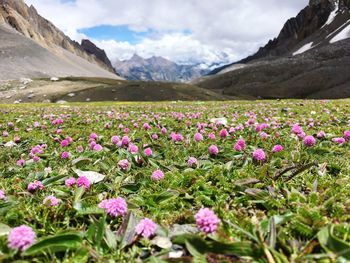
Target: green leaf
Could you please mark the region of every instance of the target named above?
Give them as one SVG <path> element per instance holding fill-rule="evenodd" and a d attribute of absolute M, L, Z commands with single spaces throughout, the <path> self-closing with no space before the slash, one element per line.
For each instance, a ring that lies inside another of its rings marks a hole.
<path fill-rule="evenodd" d="M 168 200 L 174 197 L 177 197 L 179 194 L 179 192 L 174 190 L 168 190 L 166 191 L 165 191 L 159 194 L 160 195 L 155 195 L 154 197 L 154 201 L 157 203 L 163 202 Z"/>
<path fill-rule="evenodd" d="M 49 178 L 46 179 L 42 181 L 42 183 L 44 186 L 48 186 L 57 181 L 61 180 L 61 179 L 66 177 L 66 175 L 59 175 Z"/>
<path fill-rule="evenodd" d="M 81 247 L 82 241 L 81 235 L 78 233 L 66 233 L 64 234 L 58 234 L 54 236 L 46 237 L 38 241 L 24 252 L 23 255 L 26 255 L 24 256 L 39 254 L 43 253 L 47 251 L 56 252 L 65 251 L 69 249 L 74 250 L 80 247 Z"/>
<path fill-rule="evenodd" d="M 135 230 L 136 224 L 137 226 L 138 221 L 133 212 L 129 212 L 126 217 L 124 217 L 122 224 L 119 229 L 118 232 L 118 236 L 120 236 L 122 237 L 121 244 L 121 248 L 123 248 L 132 243 L 136 234 Z"/>
<path fill-rule="evenodd" d="M 333 233 L 334 226 L 330 224 L 330 226 L 324 228 L 319 231 L 317 235 L 319 241 L 321 245 L 324 249 L 332 252 L 338 256 L 341 256 L 348 260 L 350 260 L 350 244 L 347 243 L 334 236 Z"/>
<path fill-rule="evenodd" d="M 100 248 L 101 242 L 104 236 L 106 224 L 106 217 L 104 213 L 104 216 L 101 217 L 98 223 L 98 226 L 96 236 L 96 247 L 99 248 Z"/>

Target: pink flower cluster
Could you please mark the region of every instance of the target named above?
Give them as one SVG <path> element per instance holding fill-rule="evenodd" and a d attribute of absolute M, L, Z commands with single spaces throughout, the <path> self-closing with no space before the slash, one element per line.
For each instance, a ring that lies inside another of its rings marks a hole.
<path fill-rule="evenodd" d="M 153 181 L 158 181 L 163 179 L 164 177 L 164 173 L 160 170 L 158 169 L 156 170 L 152 173 L 151 178 Z"/>
<path fill-rule="evenodd" d="M 32 228 L 24 225 L 21 225 L 21 226 L 13 228 L 9 234 L 8 237 L 8 246 L 13 249 L 17 249 L 23 251 L 30 247 L 35 241 L 36 239 L 36 235 Z"/>
<path fill-rule="evenodd" d="M 87 177 L 85 176 L 80 176 L 76 181 L 77 186 L 80 187 L 84 187 L 85 189 L 89 189 L 91 184 L 91 183 Z"/>
<path fill-rule="evenodd" d="M 123 198 L 119 197 L 117 198 L 107 199 L 102 201 L 99 205 L 100 208 L 104 209 L 107 214 L 113 217 L 115 217 L 122 216 L 126 214 L 128 210 L 126 201 Z"/>
<path fill-rule="evenodd" d="M 52 195 L 49 196 L 47 196 L 43 201 L 44 206 L 45 205 L 52 206 L 58 206 L 61 201 L 61 200 Z"/>
<path fill-rule="evenodd" d="M 36 181 L 29 183 L 27 188 L 29 192 L 33 192 L 37 190 L 41 190 L 45 188 L 44 187 L 41 181 L 37 181 L 36 179 Z"/>
<path fill-rule="evenodd" d="M 202 208 L 196 213 L 195 217 L 197 228 L 201 231 L 207 234 L 211 233 L 216 231 L 219 223 L 220 223 L 220 220 L 213 211 L 207 208 Z"/>
<path fill-rule="evenodd" d="M 136 225 L 135 230 L 138 235 L 142 235 L 143 237 L 148 238 L 154 235 L 156 231 L 157 227 L 157 226 L 151 219 L 145 218 L 144 218 Z"/>

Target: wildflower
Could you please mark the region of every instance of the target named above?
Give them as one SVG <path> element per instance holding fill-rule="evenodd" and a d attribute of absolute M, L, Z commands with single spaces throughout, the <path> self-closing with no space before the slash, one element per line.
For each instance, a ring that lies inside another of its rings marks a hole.
<path fill-rule="evenodd" d="M 201 231 L 207 234 L 211 233 L 216 231 L 219 223 L 220 223 L 220 220 L 213 211 L 207 208 L 203 208 L 199 210 L 195 216 L 197 228 Z"/>
<path fill-rule="evenodd" d="M 130 142 L 130 138 L 129 137 L 125 135 L 126 136 L 123 136 L 121 141 L 123 146 L 128 146 Z"/>
<path fill-rule="evenodd" d="M 76 184 L 76 179 L 73 177 L 71 177 L 65 180 L 65 185 L 68 187 L 70 187 Z"/>
<path fill-rule="evenodd" d="M 272 151 L 273 153 L 277 153 L 283 151 L 284 147 L 283 149 L 283 146 L 278 144 L 278 145 L 273 146 Z"/>
<path fill-rule="evenodd" d="M 91 183 L 90 182 L 88 178 L 84 176 L 80 176 L 77 180 L 76 182 L 78 187 L 84 187 L 86 189 L 90 188 Z"/>
<path fill-rule="evenodd" d="M 234 146 L 234 149 L 237 151 L 241 151 L 245 149 L 246 148 L 246 144 L 245 140 L 241 138 L 241 139 L 238 140 Z"/>
<path fill-rule="evenodd" d="M 164 126 L 161 130 L 161 132 L 164 136 L 167 132 L 167 130 Z"/>
<path fill-rule="evenodd" d="M 144 154 L 149 157 L 149 155 L 150 157 L 153 153 L 151 148 L 147 148 L 144 150 Z"/>
<path fill-rule="evenodd" d="M 213 133 L 209 133 L 208 136 L 209 139 L 214 140 L 216 139 L 215 133 L 211 132 Z"/>
<path fill-rule="evenodd" d="M 294 124 L 292 128 L 292 133 L 293 133 L 297 135 L 302 133 L 303 131 L 302 127 L 297 124 Z"/>
<path fill-rule="evenodd" d="M 152 173 L 151 178 L 153 181 L 158 181 L 163 179 L 164 177 L 164 173 L 160 170 L 158 169 L 156 170 Z"/>
<path fill-rule="evenodd" d="M 135 230 L 138 235 L 142 235 L 143 237 L 148 238 L 154 235 L 156 231 L 157 227 L 157 226 L 151 219 L 145 218 L 144 218 L 136 225 Z"/>
<path fill-rule="evenodd" d="M 193 167 L 198 165 L 198 160 L 194 157 L 190 157 L 187 162 L 187 163 L 189 167 Z"/>
<path fill-rule="evenodd" d="M 303 143 L 306 147 L 311 147 L 315 145 L 316 144 L 316 140 L 313 136 L 310 135 L 305 137 L 304 136 Z"/>
<path fill-rule="evenodd" d="M 326 133 L 323 131 L 321 131 L 317 133 L 317 138 L 325 138 L 326 137 Z"/>
<path fill-rule="evenodd" d="M 61 159 L 68 159 L 70 157 L 70 153 L 65 151 L 65 153 L 64 151 L 61 155 Z"/>
<path fill-rule="evenodd" d="M 24 159 L 20 159 L 18 160 L 17 160 L 16 164 L 19 166 L 24 166 L 26 162 Z"/>
<path fill-rule="evenodd" d="M 350 130 L 346 130 L 348 131 L 345 131 L 343 136 L 346 141 L 350 141 Z"/>
<path fill-rule="evenodd" d="M 147 131 L 147 130 L 151 129 L 151 127 L 148 123 L 144 123 L 143 125 L 143 129 Z"/>
<path fill-rule="evenodd" d="M 91 133 L 90 135 L 90 139 L 96 140 L 98 137 L 99 136 L 95 133 Z"/>
<path fill-rule="evenodd" d="M 215 145 L 211 145 L 208 150 L 210 155 L 217 155 L 219 152 L 219 150 L 217 146 Z"/>
<path fill-rule="evenodd" d="M 130 165 L 128 160 L 126 159 L 122 159 L 124 160 L 121 160 L 118 162 L 118 166 L 123 170 L 128 170 L 128 169 Z"/>
<path fill-rule="evenodd" d="M 226 129 L 222 129 L 219 134 L 221 138 L 226 138 L 228 135 L 229 134 L 227 130 Z"/>
<path fill-rule="evenodd" d="M 153 140 L 157 140 L 158 139 L 158 135 L 156 134 L 152 134 L 152 136 L 151 136 Z"/>
<path fill-rule="evenodd" d="M 194 139 L 197 143 L 198 142 L 203 140 L 203 137 L 201 133 L 197 133 L 194 135 Z"/>
<path fill-rule="evenodd" d="M 40 190 L 44 189 L 44 187 L 41 181 L 36 181 L 29 183 L 27 188 L 29 192 L 34 192 L 36 190 Z"/>
<path fill-rule="evenodd" d="M 0 190 L 0 200 L 5 200 L 6 198 L 5 192 L 2 190 Z"/>
<path fill-rule="evenodd" d="M 43 200 L 43 204 L 45 205 L 52 206 L 58 206 L 61 200 L 57 198 L 56 197 L 51 195 L 52 196 L 48 196 Z"/>
<path fill-rule="evenodd" d="M 333 138 L 332 141 L 341 145 L 345 143 L 346 142 L 345 138 L 341 137 L 337 138 Z"/>
<path fill-rule="evenodd" d="M 127 209 L 127 204 L 125 200 L 123 198 L 119 197 L 117 198 L 107 199 L 102 201 L 99 205 L 100 208 L 104 209 L 107 214 L 114 217 L 122 216 L 126 214 L 128 210 Z"/>
<path fill-rule="evenodd" d="M 265 150 L 260 149 L 256 149 L 253 153 L 253 159 L 256 161 L 260 161 L 262 162 L 266 160 L 266 155 L 264 151 Z"/>
<path fill-rule="evenodd" d="M 60 144 L 62 148 L 63 147 L 67 147 L 69 145 L 69 141 L 65 139 L 66 140 L 62 140 Z"/>
<path fill-rule="evenodd" d="M 30 247 L 35 241 L 36 237 L 36 235 L 32 228 L 24 225 L 21 225 L 21 226 L 13 228 L 10 232 L 8 236 L 8 246 L 13 249 L 17 249 L 23 251 Z"/>
<path fill-rule="evenodd" d="M 96 144 L 95 146 L 94 144 L 93 150 L 98 152 L 103 150 L 103 148 L 100 144 Z"/>
<path fill-rule="evenodd" d="M 119 136 L 112 136 L 111 138 L 111 142 L 116 145 L 120 140 Z"/>
<path fill-rule="evenodd" d="M 129 152 L 134 154 L 138 152 L 138 147 L 136 145 L 132 144 L 130 144 L 128 148 L 128 150 Z"/>

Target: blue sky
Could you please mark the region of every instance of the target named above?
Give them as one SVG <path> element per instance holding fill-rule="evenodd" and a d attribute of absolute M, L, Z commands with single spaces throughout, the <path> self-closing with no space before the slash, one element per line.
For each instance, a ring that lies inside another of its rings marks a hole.
<path fill-rule="evenodd" d="M 140 42 L 144 38 L 152 34 L 152 30 L 148 30 L 143 32 L 136 32 L 129 29 L 127 25 L 114 26 L 110 25 L 101 25 L 101 26 L 79 29 L 78 32 L 84 34 L 90 38 L 98 40 L 112 40 L 124 42 L 127 42 L 131 44 L 136 44 Z"/>
<path fill-rule="evenodd" d="M 286 20 L 294 16 L 308 4 L 309 0 L 168 0 L 45 0 L 23 0 L 28 4 L 33 4 L 40 14 L 52 22 L 72 39 L 79 41 L 84 38 L 88 38 L 104 49 L 112 61 L 119 59 L 129 59 L 135 52 L 144 57 L 149 57 L 154 55 L 161 56 L 180 63 L 194 62 L 199 63 L 217 63 L 232 62 L 251 54 L 270 39 L 276 37 Z"/>

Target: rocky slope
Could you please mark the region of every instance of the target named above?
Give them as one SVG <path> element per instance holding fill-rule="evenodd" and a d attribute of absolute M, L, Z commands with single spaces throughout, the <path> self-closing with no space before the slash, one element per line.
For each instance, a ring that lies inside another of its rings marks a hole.
<path fill-rule="evenodd" d="M 215 70 L 211 75 L 196 81 L 199 86 L 216 90 L 224 94 L 233 95 L 239 94 L 259 98 L 335 98 L 350 97 L 350 0 L 311 0 L 308 6 L 304 9 L 294 18 L 288 20 L 283 27 L 278 37 L 271 41 L 264 47 L 260 48 L 257 53 L 240 61 Z"/>
<path fill-rule="evenodd" d="M 97 54 L 101 53 L 99 49 L 91 50 L 87 52 L 84 47 L 75 42 L 70 39 L 50 22 L 39 15 L 33 6 L 28 7 L 22 0 L 0 0 L 0 28 L 2 31 L 2 36 L 0 60 L 1 72 L 4 68 L 9 72 L 20 69 L 24 59 L 27 59 L 27 72 L 22 72 L 26 76 L 44 76 L 53 75 L 64 76 L 73 74 L 75 75 L 89 76 L 117 77 L 112 66 L 103 58 Z M 31 67 L 29 59 L 42 60 L 42 64 L 34 64 Z M 7 79 L 16 75 L 15 72 L 13 74 L 7 75 Z M 54 62 L 47 65 L 44 64 L 45 61 Z M 5 61 L 11 62 L 8 66 Z M 32 54 L 32 49 L 36 55 Z M 20 52 L 23 56 L 18 56 Z M 4 39 L 7 35 L 8 40 Z M 19 44 L 16 40 L 21 41 Z M 14 68 L 11 70 L 10 65 Z"/>
<path fill-rule="evenodd" d="M 174 82 L 186 82 L 199 77 L 209 72 L 208 70 L 202 69 L 197 65 L 180 65 L 173 62 L 162 57 L 158 57 L 154 56 L 147 59 L 143 58 L 136 54 L 128 60 L 120 61 L 115 61 L 113 64 L 116 70 L 116 72 L 125 78 L 131 80 L 157 81 Z"/>

